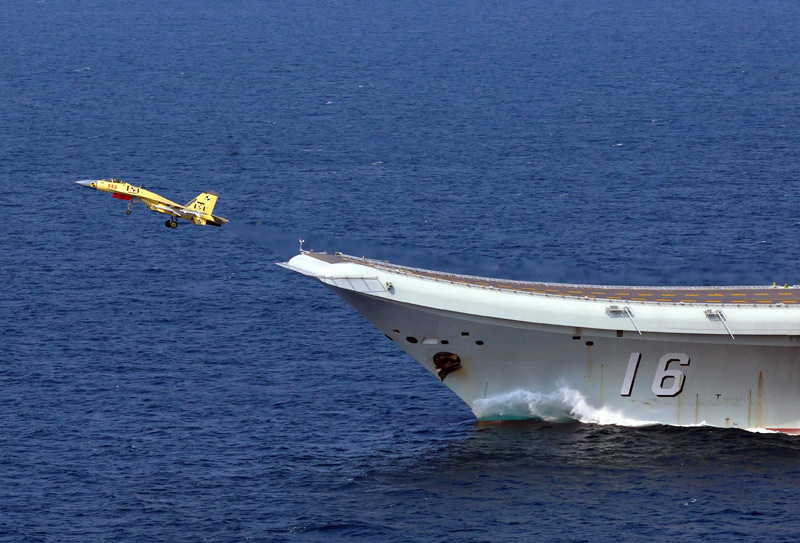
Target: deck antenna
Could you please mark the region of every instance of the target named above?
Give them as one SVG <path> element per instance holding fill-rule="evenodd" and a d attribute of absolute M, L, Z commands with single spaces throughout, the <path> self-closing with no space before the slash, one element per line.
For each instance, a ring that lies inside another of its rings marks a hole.
<path fill-rule="evenodd" d="M 633 314 L 628 306 L 611 305 L 606 308 L 606 312 L 613 317 L 622 317 L 627 316 L 630 320 L 638 334 L 643 335 L 637 324 L 634 318 Z"/>
<path fill-rule="evenodd" d="M 736 339 L 734 335 L 730 329 L 727 324 L 727 320 L 722 310 L 714 310 L 710 309 L 703 312 L 711 320 L 717 320 L 721 322 L 732 339 Z"/>
<path fill-rule="evenodd" d="M 299 249 L 302 254 L 303 251 L 303 243 L 306 241 L 303 239 L 299 239 Z"/>

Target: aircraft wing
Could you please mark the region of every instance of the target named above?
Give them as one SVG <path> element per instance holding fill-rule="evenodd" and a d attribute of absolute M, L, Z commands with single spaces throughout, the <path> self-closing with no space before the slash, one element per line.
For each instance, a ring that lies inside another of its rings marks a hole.
<path fill-rule="evenodd" d="M 151 204 L 150 208 L 176 217 L 191 221 L 196 224 L 210 224 L 216 226 L 222 226 L 229 221 L 223 218 L 182 206 L 169 206 L 158 204 Z"/>
<path fill-rule="evenodd" d="M 173 214 L 181 218 L 188 219 L 195 217 L 202 217 L 203 213 L 190 209 L 180 206 L 169 206 L 158 204 L 153 204 L 151 208 L 162 211 L 168 214 Z"/>

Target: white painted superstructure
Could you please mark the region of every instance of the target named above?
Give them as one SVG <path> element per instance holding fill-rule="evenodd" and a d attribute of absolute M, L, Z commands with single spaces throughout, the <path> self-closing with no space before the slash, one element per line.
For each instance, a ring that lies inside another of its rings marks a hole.
<path fill-rule="evenodd" d="M 368 259 L 303 251 L 283 266 L 323 282 L 459 396 L 481 420 L 544 416 L 540 409 L 554 398 L 573 396 L 596 412 L 614 413 L 615 420 L 647 421 L 668 424 L 699 424 L 798 431 L 800 422 L 800 289 L 785 287 L 628 287 L 535 283 L 473 277 L 405 267 Z M 571 410 L 577 403 L 564 400 Z"/>

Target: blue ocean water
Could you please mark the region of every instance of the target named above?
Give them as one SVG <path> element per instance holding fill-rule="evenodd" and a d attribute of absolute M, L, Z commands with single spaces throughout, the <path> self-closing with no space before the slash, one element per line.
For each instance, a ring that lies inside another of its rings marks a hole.
<path fill-rule="evenodd" d="M 800 178 L 800 4 L 786 0 L 709 2 L 584 0 L 553 3 L 481 1 L 227 1 L 159 2 L 12 0 L 0 5 L 0 265 L 0 540 L 12 542 L 91 541 L 800 541 L 800 441 L 796 437 L 707 428 L 627 427 L 541 422 L 482 424 L 443 386 L 320 285 L 272 265 L 295 254 L 299 237 L 311 248 L 384 258 L 405 264 L 512 278 L 644 284 L 800 283 L 798 190 Z M 139 206 L 126 217 L 123 203 L 73 184 L 77 179 L 118 177 L 184 202 L 207 188 L 221 193 L 216 212 L 232 221 L 226 228 L 163 228 L 163 220 Z"/>

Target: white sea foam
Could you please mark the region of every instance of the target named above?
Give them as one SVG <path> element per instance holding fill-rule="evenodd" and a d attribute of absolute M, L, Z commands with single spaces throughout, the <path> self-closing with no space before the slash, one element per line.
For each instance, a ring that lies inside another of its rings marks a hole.
<path fill-rule="evenodd" d="M 620 413 L 604 406 L 599 408 L 590 405 L 579 391 L 566 387 L 561 387 L 551 393 L 542 393 L 520 390 L 501 395 L 474 401 L 473 410 L 479 420 L 508 420 L 537 419 L 553 422 L 564 422 L 574 420 L 586 423 L 605 425 L 638 426 L 658 424 L 652 421 L 639 420 L 626 417 Z"/>
<path fill-rule="evenodd" d="M 774 434 L 779 434 L 783 433 L 787 435 L 793 435 L 788 433 L 768 429 L 764 428 L 752 427 L 736 427 L 737 429 L 742 430 L 749 432 L 755 433 Z M 714 428 L 714 426 L 709 425 L 706 421 L 702 421 L 702 422 L 695 424 L 678 425 L 678 426 L 688 428 L 697 427 L 701 427 Z"/>
<path fill-rule="evenodd" d="M 744 428 L 746 431 L 754 433 L 777 434 L 783 433 L 787 435 L 794 435 L 783 432 L 772 430 L 767 429 L 765 428 L 751 427 L 749 428 Z"/>

